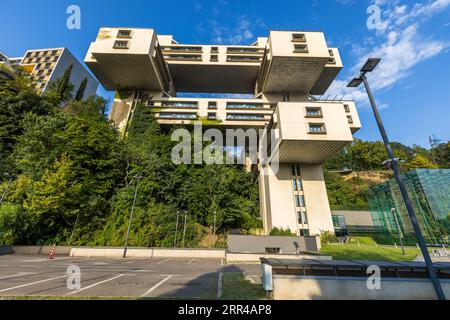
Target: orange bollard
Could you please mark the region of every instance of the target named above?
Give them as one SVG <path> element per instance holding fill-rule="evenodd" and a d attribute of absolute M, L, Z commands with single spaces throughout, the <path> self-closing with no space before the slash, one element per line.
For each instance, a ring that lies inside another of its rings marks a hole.
<path fill-rule="evenodd" d="M 55 244 L 52 248 L 51 253 L 50 251 L 49 259 L 53 259 L 54 258 L 55 248 L 56 250 L 56 246 Z"/>

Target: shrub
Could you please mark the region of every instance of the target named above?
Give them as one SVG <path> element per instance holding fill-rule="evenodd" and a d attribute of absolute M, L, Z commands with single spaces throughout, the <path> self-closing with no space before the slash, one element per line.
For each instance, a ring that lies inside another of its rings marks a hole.
<path fill-rule="evenodd" d="M 330 231 L 322 231 L 320 234 L 321 243 L 324 244 L 330 243 L 334 243 L 338 242 L 338 240 L 334 232 Z"/>
<path fill-rule="evenodd" d="M 296 236 L 296 234 L 292 233 L 290 229 L 277 228 L 273 228 L 271 232 L 270 231 L 270 236 Z"/>

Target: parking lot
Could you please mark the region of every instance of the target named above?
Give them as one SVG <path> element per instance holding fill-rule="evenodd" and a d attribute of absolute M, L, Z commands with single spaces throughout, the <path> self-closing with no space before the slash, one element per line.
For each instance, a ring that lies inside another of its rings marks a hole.
<path fill-rule="evenodd" d="M 250 281 L 259 282 L 261 273 L 259 265 L 225 265 L 221 259 L 157 258 L 153 259 L 112 259 L 57 257 L 53 260 L 49 260 L 46 256 L 31 255 L 2 255 L 0 259 L 0 297 L 30 296 L 35 297 L 93 297 L 136 298 L 193 298 L 216 299 L 221 293 L 220 274 L 224 272 L 245 272 L 249 277 Z M 81 288 L 69 290 L 67 283 L 71 276 L 68 272 L 68 267 L 79 267 L 81 272 Z"/>

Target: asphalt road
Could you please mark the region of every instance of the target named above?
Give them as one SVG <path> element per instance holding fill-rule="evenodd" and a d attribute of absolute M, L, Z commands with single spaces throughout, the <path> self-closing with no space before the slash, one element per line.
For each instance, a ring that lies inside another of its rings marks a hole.
<path fill-rule="evenodd" d="M 261 271 L 259 265 L 225 265 L 221 259 L 190 259 L 168 258 L 142 259 L 112 259 L 57 257 L 50 261 L 46 256 L 2 255 L 0 259 L 0 296 L 44 296 L 91 297 L 176 298 L 196 298 L 215 299 L 220 291 L 218 281 L 221 272 L 244 272 L 256 282 L 260 282 Z M 79 267 L 81 284 L 80 289 L 69 289 L 67 285 L 68 280 L 74 279 L 68 271 L 71 266 Z"/>

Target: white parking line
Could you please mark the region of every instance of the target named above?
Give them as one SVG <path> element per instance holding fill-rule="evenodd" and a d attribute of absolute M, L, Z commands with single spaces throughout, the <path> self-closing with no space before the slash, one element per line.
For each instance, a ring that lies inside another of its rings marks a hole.
<path fill-rule="evenodd" d="M 55 277 L 38 281 L 21 285 L 0 290 L 0 293 L 13 290 L 16 289 L 42 283 L 54 280 L 59 279 L 70 276 L 68 275 L 62 275 L 64 276 Z"/>
<path fill-rule="evenodd" d="M 187 264 L 189 265 L 196 261 L 195 259 L 191 259 Z"/>
<path fill-rule="evenodd" d="M 173 259 L 170 258 L 157 262 L 157 264 L 161 264 L 168 261 L 169 261 Z"/>
<path fill-rule="evenodd" d="M 28 275 L 38 274 L 34 272 L 33 273 L 29 272 L 20 272 L 18 273 L 17 273 L 13 275 L 4 276 L 0 276 L 0 280 L 14 278 L 23 276 Z"/>
<path fill-rule="evenodd" d="M 172 276 L 173 275 L 168 275 L 168 276 L 151 288 L 146 292 L 142 295 L 141 296 L 141 297 L 145 297 L 147 296 L 154 291 L 163 284 L 169 280 Z"/>
<path fill-rule="evenodd" d="M 123 274 L 121 274 L 114 277 L 98 282 L 86 287 L 80 289 L 69 293 L 66 295 L 72 295 L 80 292 L 91 288 L 99 285 L 102 284 L 112 281 L 125 275 Z"/>

